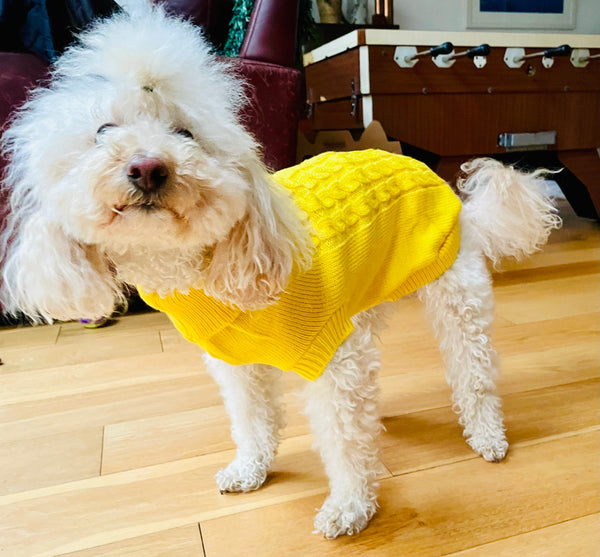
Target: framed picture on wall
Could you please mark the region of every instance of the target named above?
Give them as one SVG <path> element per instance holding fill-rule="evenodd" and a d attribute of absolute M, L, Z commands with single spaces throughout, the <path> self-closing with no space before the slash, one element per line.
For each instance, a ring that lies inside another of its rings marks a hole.
<path fill-rule="evenodd" d="M 497 28 L 520 29 L 575 29 L 576 0 L 467 0 L 467 28 Z"/>

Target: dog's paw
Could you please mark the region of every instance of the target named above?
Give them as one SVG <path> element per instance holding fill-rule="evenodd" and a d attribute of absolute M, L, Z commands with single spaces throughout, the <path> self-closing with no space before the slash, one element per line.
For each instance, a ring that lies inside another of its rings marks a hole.
<path fill-rule="evenodd" d="M 254 461 L 250 461 L 242 462 L 235 460 L 225 468 L 220 470 L 216 475 L 216 479 L 218 487 L 221 493 L 232 493 L 247 492 L 255 490 L 261 487 L 267 478 L 268 467 L 262 463 Z"/>
<path fill-rule="evenodd" d="M 376 511 L 377 503 L 373 500 L 361 501 L 349 501 L 342 504 L 332 502 L 328 498 L 321 509 L 320 508 L 314 520 L 315 532 L 323 534 L 325 538 L 332 539 L 336 538 L 342 535 L 351 535 L 359 533 L 366 527 Z"/>
<path fill-rule="evenodd" d="M 471 436 L 467 441 L 474 451 L 483 457 L 486 461 L 493 462 L 499 462 L 503 460 L 507 453 L 509 445 L 503 433 L 501 435 L 493 436 L 489 434 L 480 434 Z"/>

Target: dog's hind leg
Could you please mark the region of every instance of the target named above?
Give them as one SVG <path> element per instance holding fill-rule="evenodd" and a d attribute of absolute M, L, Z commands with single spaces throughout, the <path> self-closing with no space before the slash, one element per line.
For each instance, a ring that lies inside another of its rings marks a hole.
<path fill-rule="evenodd" d="M 482 254 L 468 246 L 466 241 L 453 265 L 442 277 L 419 290 L 419 296 L 425 302 L 426 312 L 439 341 L 447 372 L 446 378 L 453 390 L 452 402 L 467 441 L 474 451 L 487 460 L 496 462 L 503 459 L 508 449 L 504 431 L 501 401 L 496 391 L 495 380 L 498 374 L 497 355 L 491 344 L 491 328 L 494 317 L 494 308 L 491 279 Z"/>
<path fill-rule="evenodd" d="M 245 492 L 257 489 L 263 484 L 277 451 L 280 439 L 280 431 L 284 426 L 284 419 L 279 382 L 281 371 L 270 366 L 259 365 L 233 366 L 206 355 L 205 359 L 208 371 L 219 385 L 226 409 L 231 421 L 231 434 L 237 448 L 236 457 L 227 467 L 219 471 L 216 477 L 218 486 L 221 492 Z"/>
<path fill-rule="evenodd" d="M 367 315 L 363 314 L 354 319 L 355 330 L 339 349 L 321 377 L 307 387 L 305 393 L 307 397 L 306 412 L 309 416 L 315 440 L 315 447 L 321 455 L 330 483 L 330 493 L 315 519 L 315 529 L 329 539 L 345 534 L 354 534 L 364 529 L 375 512 L 377 504 L 377 474 L 380 468 L 376 439 L 382 428 L 378 415 L 377 404 L 378 391 L 377 378 L 380 362 L 379 350 L 374 345 Z"/>

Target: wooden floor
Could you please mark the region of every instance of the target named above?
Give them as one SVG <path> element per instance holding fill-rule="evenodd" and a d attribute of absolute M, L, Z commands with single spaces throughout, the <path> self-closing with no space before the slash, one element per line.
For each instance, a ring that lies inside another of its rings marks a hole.
<path fill-rule="evenodd" d="M 354 537 L 328 541 L 311 533 L 314 512 L 326 495 L 328 485 L 317 456 L 312 451 L 308 427 L 293 393 L 288 396 L 289 426 L 272 474 L 263 489 L 251 494 L 219 495 L 213 475 L 233 457 L 229 426 L 215 386 L 204 372 L 196 348 L 183 342 L 160 313 L 125 317 L 109 328 L 89 331 L 76 324 L 0 330 L 0 556 L 141 557 L 318 556 L 598 556 L 600 552 L 599 507 L 599 232 L 596 224 L 575 218 L 565 209 L 566 223 L 544 252 L 496 277 L 497 312 L 496 345 L 502 357 L 503 372 L 499 387 L 503 395 L 511 452 L 502 464 L 488 464 L 467 449 L 450 406 L 439 355 L 415 301 L 406 298 L 383 339 L 382 412 L 387 430 L 380 443 L 386 471 L 381 480 L 380 510 L 366 531 Z M 286 374 L 290 388 L 302 386 L 300 378 Z"/>

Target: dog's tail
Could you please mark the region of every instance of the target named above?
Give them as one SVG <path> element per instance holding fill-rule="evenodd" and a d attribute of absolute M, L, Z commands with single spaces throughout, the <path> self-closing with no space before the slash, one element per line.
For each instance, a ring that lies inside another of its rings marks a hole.
<path fill-rule="evenodd" d="M 552 199 L 547 192 L 548 187 L 543 178 L 549 171 L 539 170 L 528 174 L 489 158 L 478 158 L 461 165 L 464 176 L 458 180 L 457 185 L 464 196 L 462 219 L 470 224 L 469 241 L 475 241 L 495 266 L 504 258 L 520 259 L 540 249 L 546 242 L 551 231 L 561 226 L 561 221 Z"/>

